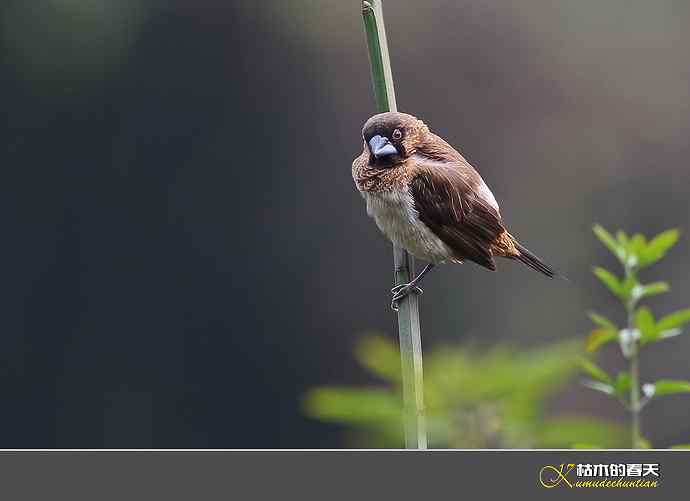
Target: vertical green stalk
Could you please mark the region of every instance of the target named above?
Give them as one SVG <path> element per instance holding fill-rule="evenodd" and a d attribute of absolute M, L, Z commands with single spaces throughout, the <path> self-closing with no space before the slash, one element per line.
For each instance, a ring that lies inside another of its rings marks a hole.
<path fill-rule="evenodd" d="M 640 405 L 639 376 L 639 366 L 638 351 L 636 347 L 635 352 L 630 360 L 631 388 L 631 421 L 632 443 L 632 448 L 636 449 L 641 447 Z"/>
<path fill-rule="evenodd" d="M 419 320 L 418 298 L 417 294 L 409 294 L 399 303 L 398 322 L 401 360 L 405 445 L 407 449 L 425 449 L 427 445 L 424 410 L 421 336 Z M 368 47 L 374 93 L 378 112 L 397 111 L 395 95 L 382 9 L 382 0 L 369 0 L 362 2 L 364 24 Z M 394 245 L 394 258 L 395 284 L 408 283 L 414 272 L 414 262 L 405 250 Z"/>
<path fill-rule="evenodd" d="M 634 337 L 631 341 L 632 345 L 632 350 L 629 359 L 629 368 L 631 385 L 630 390 L 631 435 L 632 448 L 636 449 L 641 447 L 641 433 L 640 416 L 641 406 L 639 376 L 639 340 Z M 627 319 L 627 326 L 628 332 L 632 333 L 636 328 L 634 317 L 635 304 L 636 302 L 634 297 L 631 293 L 625 304 Z M 634 277 L 634 270 L 627 260 L 625 266 L 624 264 L 626 281 Z"/>

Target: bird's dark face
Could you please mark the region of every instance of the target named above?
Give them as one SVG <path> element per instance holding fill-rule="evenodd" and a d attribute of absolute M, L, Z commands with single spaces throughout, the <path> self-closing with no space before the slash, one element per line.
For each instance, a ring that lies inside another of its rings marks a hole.
<path fill-rule="evenodd" d="M 424 126 L 422 122 L 410 115 L 402 113 L 390 112 L 376 115 L 370 118 L 364 125 L 362 133 L 365 144 L 370 153 L 370 164 L 383 167 L 392 166 L 403 161 L 413 153 L 419 133 Z"/>

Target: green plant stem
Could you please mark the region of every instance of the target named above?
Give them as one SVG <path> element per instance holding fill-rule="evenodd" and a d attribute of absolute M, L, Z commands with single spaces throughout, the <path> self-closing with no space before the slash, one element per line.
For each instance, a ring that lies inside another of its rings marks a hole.
<path fill-rule="evenodd" d="M 401 362 L 405 444 L 406 448 L 417 449 L 425 449 L 427 445 L 423 391 L 423 378 L 421 336 L 419 320 L 418 299 L 417 294 L 410 294 L 399 303 L 398 322 Z M 363 19 L 368 46 L 372 80 L 377 109 L 379 112 L 397 111 L 394 87 L 387 43 L 381 0 L 362 1 Z M 405 250 L 394 245 L 394 258 L 395 284 L 408 283 L 414 272 L 414 262 Z"/>
<path fill-rule="evenodd" d="M 640 410 L 639 372 L 639 362 L 637 349 L 630 360 L 631 388 L 631 419 L 632 447 L 633 449 L 640 448 L 641 444 Z"/>
<path fill-rule="evenodd" d="M 640 393 L 639 368 L 639 341 L 633 340 L 634 346 L 629 361 L 629 368 L 631 385 L 630 392 L 631 433 L 631 440 L 632 448 L 636 449 L 641 447 L 641 435 L 640 414 L 641 410 Z M 626 301 L 627 325 L 628 332 L 633 332 L 635 328 L 634 313 L 635 303 L 632 296 Z M 626 264 L 625 269 L 626 278 L 629 278 L 635 272 Z"/>

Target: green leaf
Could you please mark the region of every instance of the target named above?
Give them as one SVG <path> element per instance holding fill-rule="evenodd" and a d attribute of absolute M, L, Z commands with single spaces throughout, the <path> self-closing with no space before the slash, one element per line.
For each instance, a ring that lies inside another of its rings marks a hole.
<path fill-rule="evenodd" d="M 591 377 L 596 380 L 603 383 L 608 384 L 612 383 L 611 379 L 605 371 L 589 360 L 584 358 L 580 358 L 579 363 L 582 370 Z"/>
<path fill-rule="evenodd" d="M 619 230 L 616 234 L 617 240 L 622 247 L 627 250 L 630 244 L 629 238 L 625 232 L 621 230 Z"/>
<path fill-rule="evenodd" d="M 646 241 L 645 236 L 637 232 L 632 238 L 629 245 L 630 254 L 631 254 L 639 258 L 640 254 L 645 250 L 646 246 Z"/>
<path fill-rule="evenodd" d="M 596 267 L 592 270 L 597 277 L 610 291 L 620 298 L 625 298 L 624 292 L 623 285 L 617 277 L 608 271 L 600 267 Z"/>
<path fill-rule="evenodd" d="M 681 330 L 676 328 L 677 329 L 673 329 L 662 331 L 656 330 L 654 336 L 641 338 L 640 345 L 643 346 L 647 344 L 652 342 L 656 342 L 676 336 L 683 333 Z"/>
<path fill-rule="evenodd" d="M 648 266 L 660 260 L 671 247 L 677 242 L 679 235 L 679 231 L 676 229 L 671 229 L 661 233 L 651 240 L 640 254 L 640 266 Z"/>
<path fill-rule="evenodd" d="M 686 323 L 690 321 L 690 309 L 686 309 L 682 310 L 679 310 L 663 317 L 658 321 L 657 325 L 657 329 L 661 332 L 672 329 L 680 327 Z"/>
<path fill-rule="evenodd" d="M 678 327 L 690 321 L 690 309 L 685 310 L 680 310 L 664 317 L 655 324 L 653 329 L 649 332 L 644 332 L 640 339 L 641 345 L 674 337 L 682 333 L 682 330 Z"/>
<path fill-rule="evenodd" d="M 667 330 L 661 331 L 655 340 L 660 340 L 670 338 L 682 334 L 682 330 L 677 328 L 673 329 Z"/>
<path fill-rule="evenodd" d="M 599 314 L 595 312 L 589 312 L 588 315 L 592 322 L 604 329 L 617 331 L 618 329 L 615 324 L 606 318 Z"/>
<path fill-rule="evenodd" d="M 673 228 L 665 231 L 659 234 L 650 241 L 647 247 L 653 251 L 658 252 L 665 252 L 673 246 L 677 242 L 680 233 L 678 229 Z"/>
<path fill-rule="evenodd" d="M 597 381 L 586 380 L 581 383 L 585 386 L 593 390 L 598 391 L 605 394 L 612 395 L 615 393 L 615 389 L 613 385 L 604 383 Z"/>
<path fill-rule="evenodd" d="M 401 374 L 400 357 L 398 347 L 386 338 L 379 336 L 368 336 L 361 339 L 356 346 L 355 355 L 359 362 L 371 372 L 386 381 L 393 382 L 398 382 L 401 378 Z"/>
<path fill-rule="evenodd" d="M 655 397 L 680 393 L 690 393 L 690 382 L 681 380 L 662 379 L 655 382 L 654 385 L 655 389 L 654 394 Z"/>
<path fill-rule="evenodd" d="M 641 340 L 648 342 L 655 339 L 658 333 L 656 327 L 655 322 L 650 310 L 646 307 L 640 307 L 635 314 L 635 322 L 637 327 L 641 334 Z"/>
<path fill-rule="evenodd" d="M 690 449 L 690 444 L 679 444 L 675 445 L 673 445 L 672 444 L 671 449 Z"/>
<path fill-rule="evenodd" d="M 629 432 L 626 427 L 599 419 L 594 418 L 571 416 L 559 416 L 545 420 L 540 427 L 542 435 L 540 442 L 540 447 L 551 448 L 558 448 L 567 447 L 577 443 L 584 447 L 593 444 L 597 444 L 597 448 L 619 448 L 624 447 L 629 439 Z"/>
<path fill-rule="evenodd" d="M 401 422 L 402 410 L 400 401 L 393 393 L 386 390 L 370 389 L 356 389 L 349 387 L 320 387 L 307 392 L 304 402 L 305 411 L 310 416 L 325 421 L 341 423 L 391 425 Z"/>
<path fill-rule="evenodd" d="M 593 228 L 593 232 L 602 243 L 611 252 L 623 263 L 625 258 L 625 251 L 624 247 L 620 245 L 612 235 L 600 225 L 596 224 Z"/>
<path fill-rule="evenodd" d="M 632 296 L 633 297 L 635 296 L 634 291 L 641 288 L 633 274 L 629 274 L 621 283 L 621 299 L 626 299 Z M 634 298 L 636 302 L 638 298 Z"/>
<path fill-rule="evenodd" d="M 622 372 L 617 375 L 616 380 L 614 384 L 614 388 L 616 393 L 619 397 L 626 398 L 631 388 L 631 375 L 627 372 Z"/>
<path fill-rule="evenodd" d="M 654 282 L 641 287 L 641 291 L 639 294 L 639 298 L 642 298 L 656 295 L 664 293 L 669 291 L 670 287 L 668 283 L 664 282 Z"/>
<path fill-rule="evenodd" d="M 640 449 L 651 449 L 652 447 L 651 442 L 647 439 L 643 437 L 640 437 L 638 441 L 637 448 Z"/>
<path fill-rule="evenodd" d="M 591 331 L 586 341 L 585 346 L 586 351 L 591 353 L 597 350 L 601 346 L 609 342 L 616 340 L 618 331 L 613 329 L 602 329 L 604 328 Z"/>

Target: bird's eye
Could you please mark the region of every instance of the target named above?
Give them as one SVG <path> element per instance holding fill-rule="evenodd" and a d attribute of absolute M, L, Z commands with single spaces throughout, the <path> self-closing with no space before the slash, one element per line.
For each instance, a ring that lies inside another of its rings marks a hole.
<path fill-rule="evenodd" d="M 399 129 L 395 129 L 392 134 L 392 139 L 398 140 L 401 139 L 402 135 L 402 133 Z"/>

